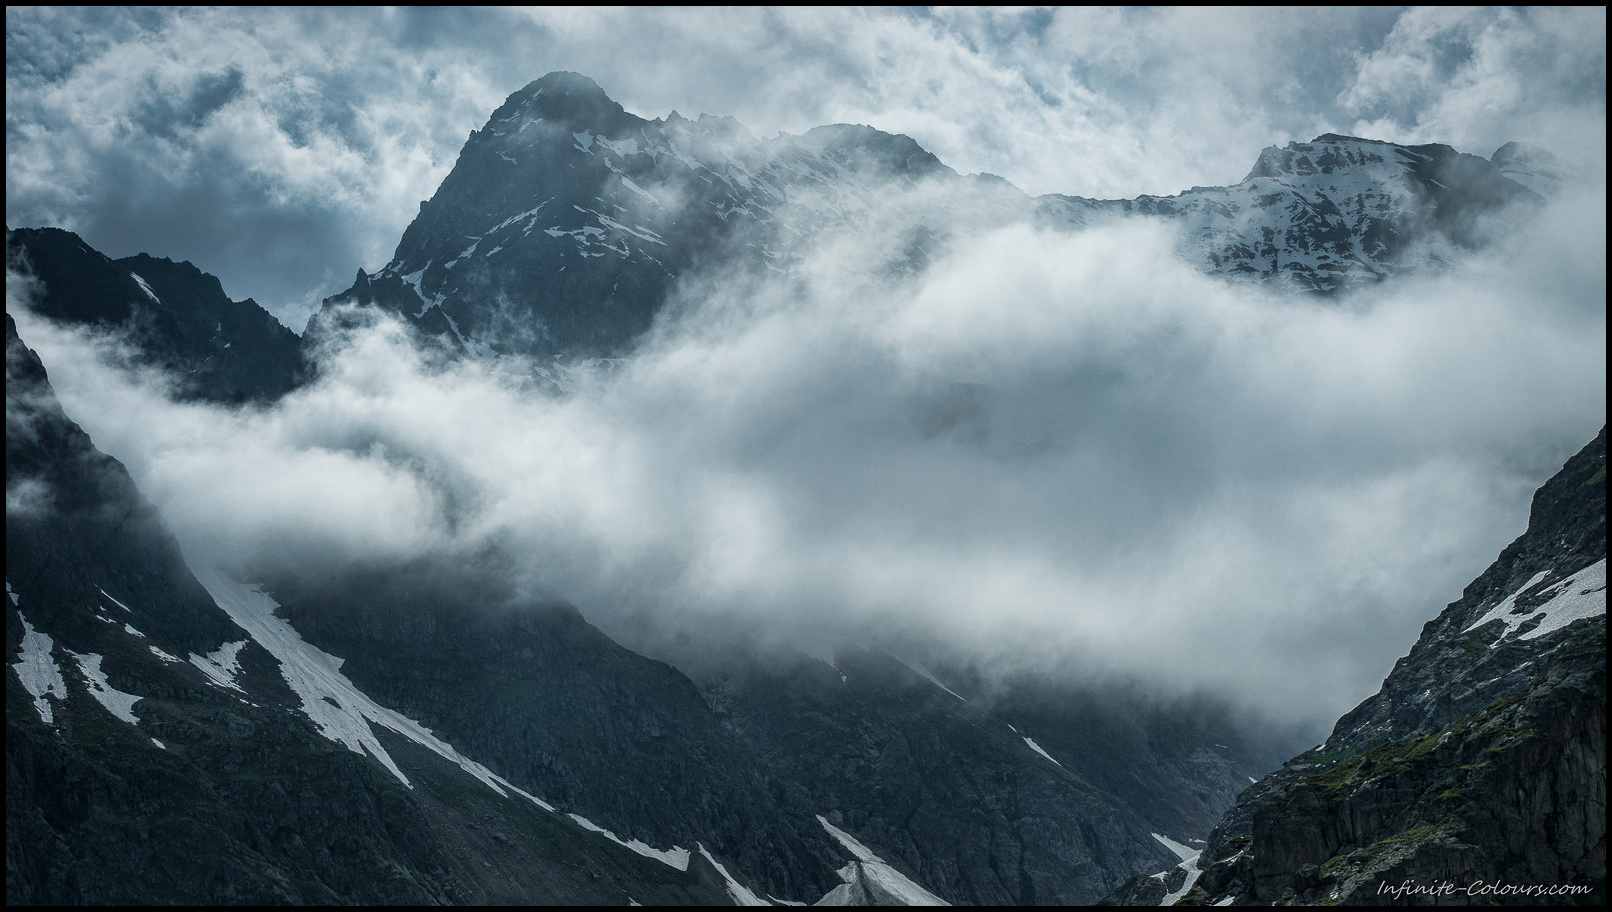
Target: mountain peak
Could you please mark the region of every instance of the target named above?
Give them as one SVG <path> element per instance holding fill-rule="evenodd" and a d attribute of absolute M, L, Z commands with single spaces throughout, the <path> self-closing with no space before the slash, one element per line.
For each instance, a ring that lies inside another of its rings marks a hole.
<path fill-rule="evenodd" d="M 952 171 L 908 135 L 887 133 L 867 125 L 842 123 L 815 127 L 799 137 L 802 144 L 814 149 L 846 153 L 854 151 L 894 173 L 907 173 L 917 176 L 940 170 L 948 172 Z"/>
<path fill-rule="evenodd" d="M 591 78 L 574 72 L 556 71 L 535 80 L 510 95 L 489 120 L 487 127 L 491 130 L 497 123 L 521 120 L 553 121 L 613 136 L 619 129 L 635 127 L 640 119 L 628 113 Z"/>
<path fill-rule="evenodd" d="M 1351 143 L 1358 143 L 1378 145 L 1391 145 L 1392 143 L 1386 141 L 1333 133 L 1327 133 L 1318 136 L 1312 140 L 1307 145 L 1344 142 Z M 1289 144 L 1289 149 L 1301 145 L 1295 141 Z"/>
<path fill-rule="evenodd" d="M 589 94 L 608 97 L 602 88 L 591 77 L 571 71 L 553 71 L 534 80 L 516 94 L 530 93 L 534 96 L 548 91 Z"/>

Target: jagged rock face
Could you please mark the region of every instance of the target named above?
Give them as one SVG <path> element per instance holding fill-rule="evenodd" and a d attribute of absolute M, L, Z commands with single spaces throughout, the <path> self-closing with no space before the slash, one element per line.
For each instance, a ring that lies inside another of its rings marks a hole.
<path fill-rule="evenodd" d="M 52 228 L 7 230 L 7 267 L 36 278 L 38 292 L 31 304 L 40 314 L 64 323 L 121 332 L 145 363 L 166 369 L 181 396 L 230 403 L 276 399 L 296 385 L 302 373 L 301 340 L 253 300 L 233 301 L 225 295 L 217 278 L 184 261 L 179 263 L 142 254 L 114 261 L 85 244 L 76 234 Z"/>
<path fill-rule="evenodd" d="M 1576 902 L 1604 901 L 1606 840 L 1605 658 L 1605 429 L 1535 494 L 1529 529 L 1425 629 L 1411 653 L 1397 664 L 1380 691 L 1341 719 L 1324 745 L 1302 754 L 1246 792 L 1209 838 L 1203 875 L 1189 901 L 1382 903 L 1402 898 L 1382 891 L 1409 883 L 1426 889 L 1452 884 L 1442 902 L 1530 904 L 1559 897 L 1522 893 L 1469 893 L 1472 884 L 1588 888 Z"/>
<path fill-rule="evenodd" d="M 789 271 L 810 244 L 854 229 L 884 252 L 880 268 L 896 276 L 920 272 L 959 230 L 980 230 L 1024 218 L 1063 230 L 1129 214 L 1178 222 L 1187 257 L 1208 273 L 1332 293 L 1430 263 L 1484 240 L 1484 220 L 1518 199 L 1538 199 L 1487 161 L 1441 145 L 1407 146 L 1333 135 L 1264 151 L 1249 176 L 1233 187 L 1194 188 L 1177 196 L 1104 201 L 1050 194 L 1034 200 L 997 177 L 961 177 L 908 137 L 842 123 L 763 142 L 730 117 L 642 119 L 625 111 L 587 77 L 555 72 L 514 93 L 470 139 L 451 173 L 405 233 L 390 264 L 328 301 L 313 330 L 338 319 L 330 308 L 342 300 L 380 304 L 473 354 L 596 357 L 623 354 L 653 323 L 680 278 L 701 267 Z"/>
<path fill-rule="evenodd" d="M 7 904 L 302 903 L 537 903 L 716 902 L 726 899 L 720 875 L 698 858 L 683 872 L 628 851 L 519 796 L 500 795 L 439 755 L 383 729 L 380 737 L 410 781 L 407 786 L 371 759 L 334 741 L 311 720 L 276 658 L 224 613 L 188 569 L 176 543 L 118 462 L 98 452 L 56 402 L 39 359 L 23 345 L 7 315 L 7 786 Z"/>

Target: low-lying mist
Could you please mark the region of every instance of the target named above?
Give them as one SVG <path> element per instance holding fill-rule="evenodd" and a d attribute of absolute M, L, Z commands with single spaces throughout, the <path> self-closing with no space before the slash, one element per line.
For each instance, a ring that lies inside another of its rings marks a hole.
<path fill-rule="evenodd" d="M 157 504 L 188 550 L 238 570 L 335 567 L 501 551 L 523 591 L 561 594 L 608 632 L 742 630 L 789 645 L 905 638 L 1014 673 L 1134 678 L 1167 693 L 1206 692 L 1288 721 L 1327 722 L 1372 692 L 1421 627 L 1525 527 L 1530 493 L 1605 423 L 1605 193 L 1558 201 L 1508 241 L 1432 276 L 1397 279 L 1343 299 L 1300 297 L 1204 277 L 1178 258 L 1167 227 L 1125 221 L 1077 234 L 1014 225 L 951 235 L 944 252 L 918 276 L 899 280 L 873 267 L 877 244 L 858 236 L 824 244 L 792 275 L 692 275 L 633 357 L 560 369 L 558 384 L 534 381 L 531 364 L 453 359 L 394 320 L 371 314 L 319 350 L 319 380 L 270 406 L 239 408 L 175 401 L 161 377 L 128 367 L 116 340 L 58 328 L 26 312 L 27 280 L 8 274 L 8 307 L 68 411 Z"/>

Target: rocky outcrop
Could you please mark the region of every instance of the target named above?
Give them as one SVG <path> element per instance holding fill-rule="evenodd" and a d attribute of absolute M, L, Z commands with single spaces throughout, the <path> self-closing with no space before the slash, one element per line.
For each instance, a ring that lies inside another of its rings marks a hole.
<path fill-rule="evenodd" d="M 1326 743 L 1295 758 L 1246 792 L 1209 837 L 1203 875 L 1184 902 L 1225 904 L 1314 903 L 1383 904 L 1410 901 L 1475 904 L 1604 901 L 1606 844 L 1605 537 L 1605 428 L 1535 494 L 1528 531 L 1434 620 L 1373 696 L 1341 719 Z M 1142 896 L 1138 877 L 1113 898 Z"/>

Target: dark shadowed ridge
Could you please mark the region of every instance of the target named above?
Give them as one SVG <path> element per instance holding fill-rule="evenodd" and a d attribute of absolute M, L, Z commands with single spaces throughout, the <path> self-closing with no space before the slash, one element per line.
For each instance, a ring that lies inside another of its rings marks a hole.
<path fill-rule="evenodd" d="M 141 361 L 168 371 L 182 396 L 226 403 L 274 400 L 295 386 L 304 372 L 299 338 L 253 300 L 235 301 L 226 296 L 218 279 L 190 264 L 144 254 L 113 260 L 93 249 L 74 233 L 53 228 L 7 230 L 7 268 L 36 278 L 38 293 L 29 303 L 41 315 L 66 324 L 116 333 L 134 346 Z"/>

